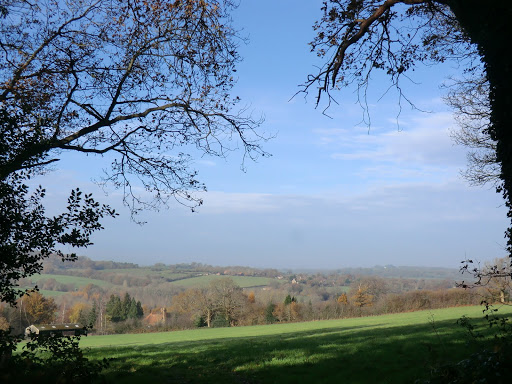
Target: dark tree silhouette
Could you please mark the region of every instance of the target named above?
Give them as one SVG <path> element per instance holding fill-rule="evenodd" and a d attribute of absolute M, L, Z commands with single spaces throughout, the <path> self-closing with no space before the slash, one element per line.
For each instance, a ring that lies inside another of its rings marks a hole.
<path fill-rule="evenodd" d="M 259 123 L 238 106 L 239 98 L 231 95 L 238 60 L 237 45 L 243 40 L 231 26 L 229 14 L 235 3 L 230 0 L 96 0 L 90 1 L 68 0 L 0 0 L 0 300 L 15 305 L 18 298 L 28 292 L 17 286 L 19 279 L 41 272 L 43 260 L 56 252 L 64 260 L 75 260 L 77 256 L 62 254 L 60 247 L 85 247 L 91 244 L 91 234 L 102 228 L 100 221 L 107 216 L 116 216 L 115 212 L 77 189 L 71 192 L 65 213 L 52 217 L 46 216 L 42 200 L 46 191 L 41 187 L 32 192 L 27 185 L 30 178 L 48 171 L 48 167 L 57 165 L 64 152 L 77 152 L 92 156 L 108 156 L 110 167 L 101 180 L 123 191 L 124 201 L 134 215 L 141 209 L 158 208 L 172 198 L 193 209 L 202 202 L 193 193 L 205 189 L 191 165 L 194 156 L 223 156 L 240 147 L 246 156 L 252 159 L 265 154 L 259 145 L 261 138 L 255 131 Z M 0 353 L 3 375 L 5 367 L 17 374 L 16 359 L 10 357 L 18 342 L 2 332 L 0 339 Z M 89 366 L 72 340 L 51 350 L 55 356 L 71 347 L 78 360 L 71 365 L 74 371 L 87 370 Z M 35 363 L 35 355 L 25 360 Z"/>
<path fill-rule="evenodd" d="M 236 65 L 239 60 L 237 45 L 241 39 L 230 24 L 229 13 L 233 5 L 231 0 L 166 0 L 157 2 L 96 0 L 92 2 L 48 0 L 26 1 L 0 1 L 4 15 L 0 24 L 0 118 L 10 123 L 2 131 L 2 158 L 0 164 L 0 181 L 19 170 L 41 167 L 58 162 L 61 152 L 72 151 L 95 155 L 111 154 L 111 169 L 105 175 L 104 180 L 123 190 L 126 204 L 134 210 L 158 206 L 171 197 L 192 207 L 202 202 L 190 192 L 205 189 L 189 166 L 194 153 L 221 156 L 241 145 L 249 158 L 264 154 L 258 144 L 260 138 L 253 129 L 259 124 L 237 107 L 240 98 L 231 96 L 230 92 L 235 80 Z M 151 197 L 147 199 L 133 191 L 138 182 Z"/>
<path fill-rule="evenodd" d="M 101 180 L 123 191 L 125 203 L 135 215 L 140 209 L 157 208 L 172 198 L 194 209 L 201 201 L 193 192 L 206 189 L 190 166 L 195 155 L 223 156 L 241 146 L 245 158 L 265 155 L 259 145 L 261 137 L 254 130 L 260 124 L 238 107 L 239 98 L 231 95 L 238 60 L 237 46 L 242 40 L 230 23 L 229 12 L 235 6 L 231 0 L 167 0 L 152 2 L 138 0 L 124 1 L 96 0 L 91 2 L 50 0 L 0 0 L 0 201 L 2 208 L 0 215 L 1 265 L 0 298 L 13 304 L 22 291 L 11 289 L 18 279 L 39 272 L 42 259 L 58 251 L 58 244 L 80 248 L 91 244 L 90 235 L 101 228 L 100 218 L 116 214 L 109 208 L 98 204 L 90 196 L 74 191 L 69 200 L 68 212 L 54 217 L 45 217 L 43 201 L 44 188 L 29 192 L 27 180 L 58 164 L 64 152 L 77 152 L 93 156 L 107 155 L 111 165 Z"/>
<path fill-rule="evenodd" d="M 508 217 L 512 217 L 512 133 L 510 126 L 512 115 L 512 64 L 505 52 L 512 32 L 512 7 L 507 0 L 498 0 L 484 3 L 479 0 L 330 0 L 323 3 L 323 17 L 314 26 L 317 34 L 311 45 L 320 57 L 325 59 L 325 64 L 316 74 L 310 75 L 304 86 L 304 93 L 315 89 L 317 105 L 324 96 L 331 105 L 333 90 L 352 84 L 358 87 L 361 102 L 365 108 L 365 91 L 373 71 L 382 70 L 389 76 L 391 84 L 397 88 L 402 100 L 409 101 L 402 91 L 400 80 L 405 76 L 409 76 L 416 65 L 423 62 L 440 63 L 450 59 L 463 62 L 473 76 L 471 82 L 479 84 L 477 74 L 483 74 L 489 110 L 489 124 L 483 130 L 496 144 L 496 162 L 500 164 L 498 192 L 502 194 L 509 209 Z M 509 228 L 506 233 L 509 254 L 512 253 L 512 232 Z"/>

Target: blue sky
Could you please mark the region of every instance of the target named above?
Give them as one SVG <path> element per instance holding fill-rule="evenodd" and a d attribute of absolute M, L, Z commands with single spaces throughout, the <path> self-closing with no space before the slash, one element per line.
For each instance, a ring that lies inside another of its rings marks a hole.
<path fill-rule="evenodd" d="M 261 0 L 243 0 L 234 15 L 235 24 L 242 27 L 250 43 L 239 48 L 244 60 L 238 68 L 239 81 L 234 91 L 256 116 L 263 115 L 266 121 L 260 129 L 276 137 L 263 146 L 273 157 L 246 163 L 246 173 L 240 170 L 242 152 L 231 153 L 226 159 L 198 157 L 195 165 L 208 188 L 203 205 L 195 214 L 177 204 L 159 212 L 147 212 L 141 217 L 149 223 L 141 227 L 129 221 L 129 211 L 122 207 L 119 193 L 112 189 L 107 196 L 90 180 L 101 173 L 104 160 L 68 154 L 55 171 L 38 180 L 48 189 L 48 206 L 50 211 L 62 204 L 70 189 L 77 185 L 119 209 L 120 218 L 105 221 L 105 230 L 93 236 L 94 246 L 79 252 L 92 258 L 134 262 L 142 265 L 160 262 L 169 264 L 194 261 L 217 265 L 242 265 L 283 268 L 333 268 L 390 264 L 456 267 L 466 257 L 484 261 L 505 255 L 503 234 L 507 224 L 506 213 L 502 200 L 491 187 L 470 187 L 459 177 L 459 171 L 466 166 L 465 149 L 454 146 L 448 132 L 456 127 L 450 112 L 443 102 L 440 86 L 449 74 L 456 74 L 458 70 L 448 66 L 419 68 L 414 79 L 418 84 L 404 84 L 407 94 L 427 114 L 405 106 L 399 117 L 396 95 L 391 92 L 381 99 L 388 85 L 384 77 L 374 76 L 370 94 L 371 127 L 360 123 L 363 115 L 352 88 L 337 94 L 339 105 L 330 109 L 328 118 L 315 108 L 313 96 L 305 100 L 301 94 L 290 100 L 317 60 L 306 45 L 313 37 L 312 23 L 320 17 L 321 1 Z"/>

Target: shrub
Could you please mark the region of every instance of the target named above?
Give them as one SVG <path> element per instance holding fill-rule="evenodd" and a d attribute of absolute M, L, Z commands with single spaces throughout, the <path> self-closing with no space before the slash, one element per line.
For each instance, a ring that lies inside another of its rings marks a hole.
<path fill-rule="evenodd" d="M 230 324 L 228 320 L 225 316 L 220 315 L 216 315 L 212 321 L 211 325 L 212 325 L 213 328 L 228 327 L 230 326 Z"/>
<path fill-rule="evenodd" d="M 58 336 L 54 335 L 42 336 L 32 334 L 30 339 L 23 348 L 22 353 L 15 353 L 22 338 L 18 336 L 11 335 L 9 331 L 0 331 L 0 381 L 7 383 L 11 382 L 30 383 L 90 383 L 99 377 L 101 372 L 110 363 L 107 359 L 97 362 L 92 362 L 87 359 L 79 347 L 80 336 Z"/>

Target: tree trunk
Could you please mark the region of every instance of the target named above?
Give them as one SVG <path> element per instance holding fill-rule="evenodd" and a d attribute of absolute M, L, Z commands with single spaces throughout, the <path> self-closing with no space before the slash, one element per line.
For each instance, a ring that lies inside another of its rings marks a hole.
<path fill-rule="evenodd" d="M 210 328 L 211 326 L 211 322 L 212 314 L 210 310 L 208 308 L 207 313 L 206 319 L 207 325 L 207 327 Z"/>

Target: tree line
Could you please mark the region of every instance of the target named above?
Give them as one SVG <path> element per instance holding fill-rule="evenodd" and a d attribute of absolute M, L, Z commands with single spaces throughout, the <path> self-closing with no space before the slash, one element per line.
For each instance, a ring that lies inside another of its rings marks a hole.
<path fill-rule="evenodd" d="M 58 305 L 55 299 L 35 292 L 20 298 L 15 308 L 4 305 L 0 307 L 0 328 L 5 329 L 9 326 L 20 332 L 28 325 L 40 323 L 56 323 L 75 322 L 92 327 L 92 332 L 101 333 L 138 332 L 152 330 L 188 329 L 198 327 L 217 327 L 270 324 L 282 322 L 308 321 L 373 315 L 468 305 L 477 305 L 484 300 L 496 303 L 509 303 L 512 289 L 505 279 L 487 286 L 474 289 L 453 288 L 433 289 L 418 289 L 395 293 L 385 283 L 386 279 L 364 277 L 356 278 L 348 289 L 329 294 L 325 297 L 304 295 L 304 291 L 293 292 L 290 288 L 298 284 L 287 285 L 277 288 L 244 290 L 228 276 L 211 281 L 207 286 L 183 290 L 173 295 L 167 305 L 145 305 L 127 292 L 123 294 L 109 293 L 91 284 L 73 293 L 74 302 L 62 301 Z"/>

